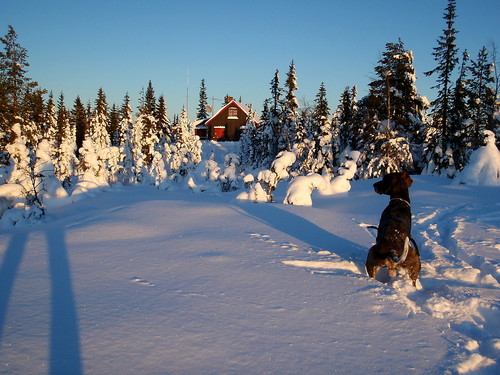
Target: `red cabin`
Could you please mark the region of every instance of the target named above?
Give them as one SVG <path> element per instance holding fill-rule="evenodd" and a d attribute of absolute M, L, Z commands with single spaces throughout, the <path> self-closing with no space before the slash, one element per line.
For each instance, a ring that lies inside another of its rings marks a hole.
<path fill-rule="evenodd" d="M 246 123 L 250 108 L 236 101 L 231 97 L 227 97 L 227 102 L 213 117 L 196 127 L 196 134 L 201 137 L 199 138 L 220 141 L 238 141 Z"/>

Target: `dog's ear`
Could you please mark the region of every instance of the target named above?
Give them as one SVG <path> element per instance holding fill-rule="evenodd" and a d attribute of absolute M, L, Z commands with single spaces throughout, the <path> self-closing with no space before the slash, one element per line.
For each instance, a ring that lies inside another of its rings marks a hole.
<path fill-rule="evenodd" d="M 406 183 L 408 188 L 410 188 L 412 186 L 413 180 L 408 173 L 404 172 L 403 174 L 403 178 Z"/>

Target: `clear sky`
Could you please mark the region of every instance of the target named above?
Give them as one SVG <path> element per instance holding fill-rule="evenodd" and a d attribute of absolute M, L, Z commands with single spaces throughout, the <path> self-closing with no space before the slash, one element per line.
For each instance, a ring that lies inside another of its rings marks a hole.
<path fill-rule="evenodd" d="M 269 84 L 277 68 L 284 83 L 291 59 L 295 60 L 299 89 L 296 94 L 300 101 L 312 103 L 323 81 L 327 90 L 330 109 L 336 108 L 340 94 L 346 86 L 357 85 L 360 97 L 366 93 L 376 65 L 387 43 L 402 40 L 406 48 L 413 51 L 419 93 L 432 99 L 435 93 L 429 88 L 435 84 L 435 77 L 424 77 L 423 72 L 435 68 L 432 52 L 445 26 L 443 15 L 448 0 L 249 0 L 245 1 L 203 0 L 0 0 L 0 35 L 5 35 L 10 24 L 16 30 L 20 44 L 28 50 L 30 66 L 28 76 L 53 93 L 56 99 L 62 91 L 70 108 L 78 94 L 85 103 L 95 100 L 99 87 L 104 88 L 109 104 L 121 105 L 124 95 L 128 92 L 135 106 L 142 90 L 151 79 L 157 96 L 164 94 L 170 116 L 179 113 L 183 105 L 188 104 L 190 119 L 195 117 L 201 79 L 205 79 L 209 103 L 219 109 L 223 97 L 227 94 L 254 106 L 260 112 L 264 98 L 270 97 Z M 500 51 L 500 0 L 457 0 L 457 44 L 461 50 L 468 49 L 474 59 L 482 45 L 490 47 L 494 42 Z"/>

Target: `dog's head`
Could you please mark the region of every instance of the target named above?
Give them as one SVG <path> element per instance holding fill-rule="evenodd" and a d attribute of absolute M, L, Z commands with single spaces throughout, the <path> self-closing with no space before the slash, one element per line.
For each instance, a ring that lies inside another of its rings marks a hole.
<path fill-rule="evenodd" d="M 374 189 L 376 193 L 380 194 L 393 195 L 397 194 L 402 191 L 402 189 L 406 190 L 412 185 L 413 181 L 409 174 L 406 172 L 398 172 L 396 173 L 391 173 L 384 176 L 382 180 L 374 184 Z"/>

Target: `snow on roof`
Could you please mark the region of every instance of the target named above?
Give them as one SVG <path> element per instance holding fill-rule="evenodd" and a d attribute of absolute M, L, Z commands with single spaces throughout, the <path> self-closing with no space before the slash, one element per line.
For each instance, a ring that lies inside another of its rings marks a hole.
<path fill-rule="evenodd" d="M 236 105 L 238 107 L 247 115 L 250 113 L 250 108 L 247 106 L 233 99 L 228 103 L 219 109 L 206 123 L 207 124 L 213 119 L 217 117 L 221 112 L 227 108 L 227 107 Z"/>

